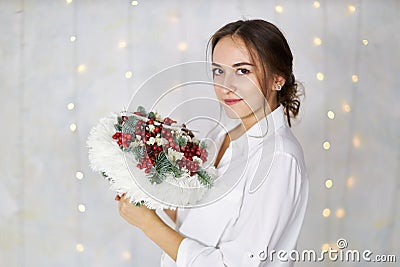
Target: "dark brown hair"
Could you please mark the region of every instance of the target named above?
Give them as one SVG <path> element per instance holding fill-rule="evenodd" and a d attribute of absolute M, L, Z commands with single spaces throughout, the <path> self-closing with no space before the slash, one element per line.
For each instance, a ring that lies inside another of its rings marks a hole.
<path fill-rule="evenodd" d="M 239 20 L 235 22 L 228 23 L 217 31 L 209 40 L 208 47 L 211 41 L 211 52 L 213 53 L 215 47 L 219 40 L 226 36 L 239 37 L 245 44 L 254 63 L 256 58 L 261 64 L 261 70 L 259 70 L 261 77 L 258 75 L 259 82 L 262 87 L 262 91 L 265 97 L 266 97 L 269 80 L 275 73 L 286 80 L 284 85 L 280 91 L 277 91 L 277 101 L 283 105 L 287 118 L 289 126 L 291 126 L 290 117 L 296 117 L 299 112 L 300 104 L 298 88 L 298 84 L 293 73 L 293 56 L 287 41 L 282 33 L 276 26 L 269 22 L 259 19 L 253 20 Z"/>

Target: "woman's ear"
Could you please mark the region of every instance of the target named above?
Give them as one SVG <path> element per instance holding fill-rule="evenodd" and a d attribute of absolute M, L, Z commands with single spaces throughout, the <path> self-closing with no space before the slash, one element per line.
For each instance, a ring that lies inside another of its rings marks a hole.
<path fill-rule="evenodd" d="M 286 79 L 281 76 L 277 74 L 275 74 L 273 75 L 274 79 L 274 84 L 279 84 L 282 88 L 284 84 L 285 84 L 286 80 Z"/>

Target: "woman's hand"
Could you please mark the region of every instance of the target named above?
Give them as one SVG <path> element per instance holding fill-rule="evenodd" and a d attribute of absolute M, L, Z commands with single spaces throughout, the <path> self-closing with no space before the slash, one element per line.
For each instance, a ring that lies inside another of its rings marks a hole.
<path fill-rule="evenodd" d="M 121 196 L 117 195 L 114 199 L 118 201 L 119 211 L 120 215 L 129 223 L 139 228 L 144 231 L 146 227 L 152 225 L 160 220 L 158 216 L 154 210 L 150 209 L 143 205 L 139 206 L 135 206 L 134 204 L 130 203 L 129 199 L 125 198 L 125 193 Z"/>
<path fill-rule="evenodd" d="M 175 261 L 176 261 L 179 246 L 184 237 L 174 230 L 165 224 L 158 216 L 154 210 L 149 209 L 145 206 L 135 206 L 134 204 L 130 203 L 129 199 L 125 199 L 125 194 L 121 196 L 117 195 L 114 199 L 118 201 L 119 211 L 120 215 L 129 223 L 140 228 L 148 237 L 152 240 L 163 250 Z"/>

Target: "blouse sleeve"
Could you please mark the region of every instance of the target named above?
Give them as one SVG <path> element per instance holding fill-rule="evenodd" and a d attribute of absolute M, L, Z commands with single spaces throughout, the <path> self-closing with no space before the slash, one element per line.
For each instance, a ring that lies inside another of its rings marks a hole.
<path fill-rule="evenodd" d="M 296 248 L 297 239 L 300 231 L 307 203 L 308 189 L 308 180 L 305 172 L 294 156 L 286 153 L 277 153 L 267 178 L 259 188 L 253 193 L 245 193 L 239 217 L 233 226 L 233 230 L 227 232 L 222 241 L 215 247 L 207 246 L 189 237 L 185 237 L 179 246 L 176 263 L 177 267 L 232 266 L 271 266 L 271 261 L 278 261 L 274 258 L 268 258 L 268 254 L 273 250 L 277 251 L 281 249 L 289 251 Z M 291 266 L 285 264 L 285 259 L 281 258 L 279 266 Z"/>

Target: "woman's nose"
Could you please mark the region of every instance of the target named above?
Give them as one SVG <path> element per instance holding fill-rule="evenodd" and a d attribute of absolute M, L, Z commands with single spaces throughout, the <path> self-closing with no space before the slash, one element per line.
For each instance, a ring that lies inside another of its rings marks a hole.
<path fill-rule="evenodd" d="M 235 82 L 233 75 L 231 75 L 227 74 L 226 76 L 225 74 L 224 80 L 222 86 L 223 84 L 223 89 L 227 91 L 236 91 Z"/>

